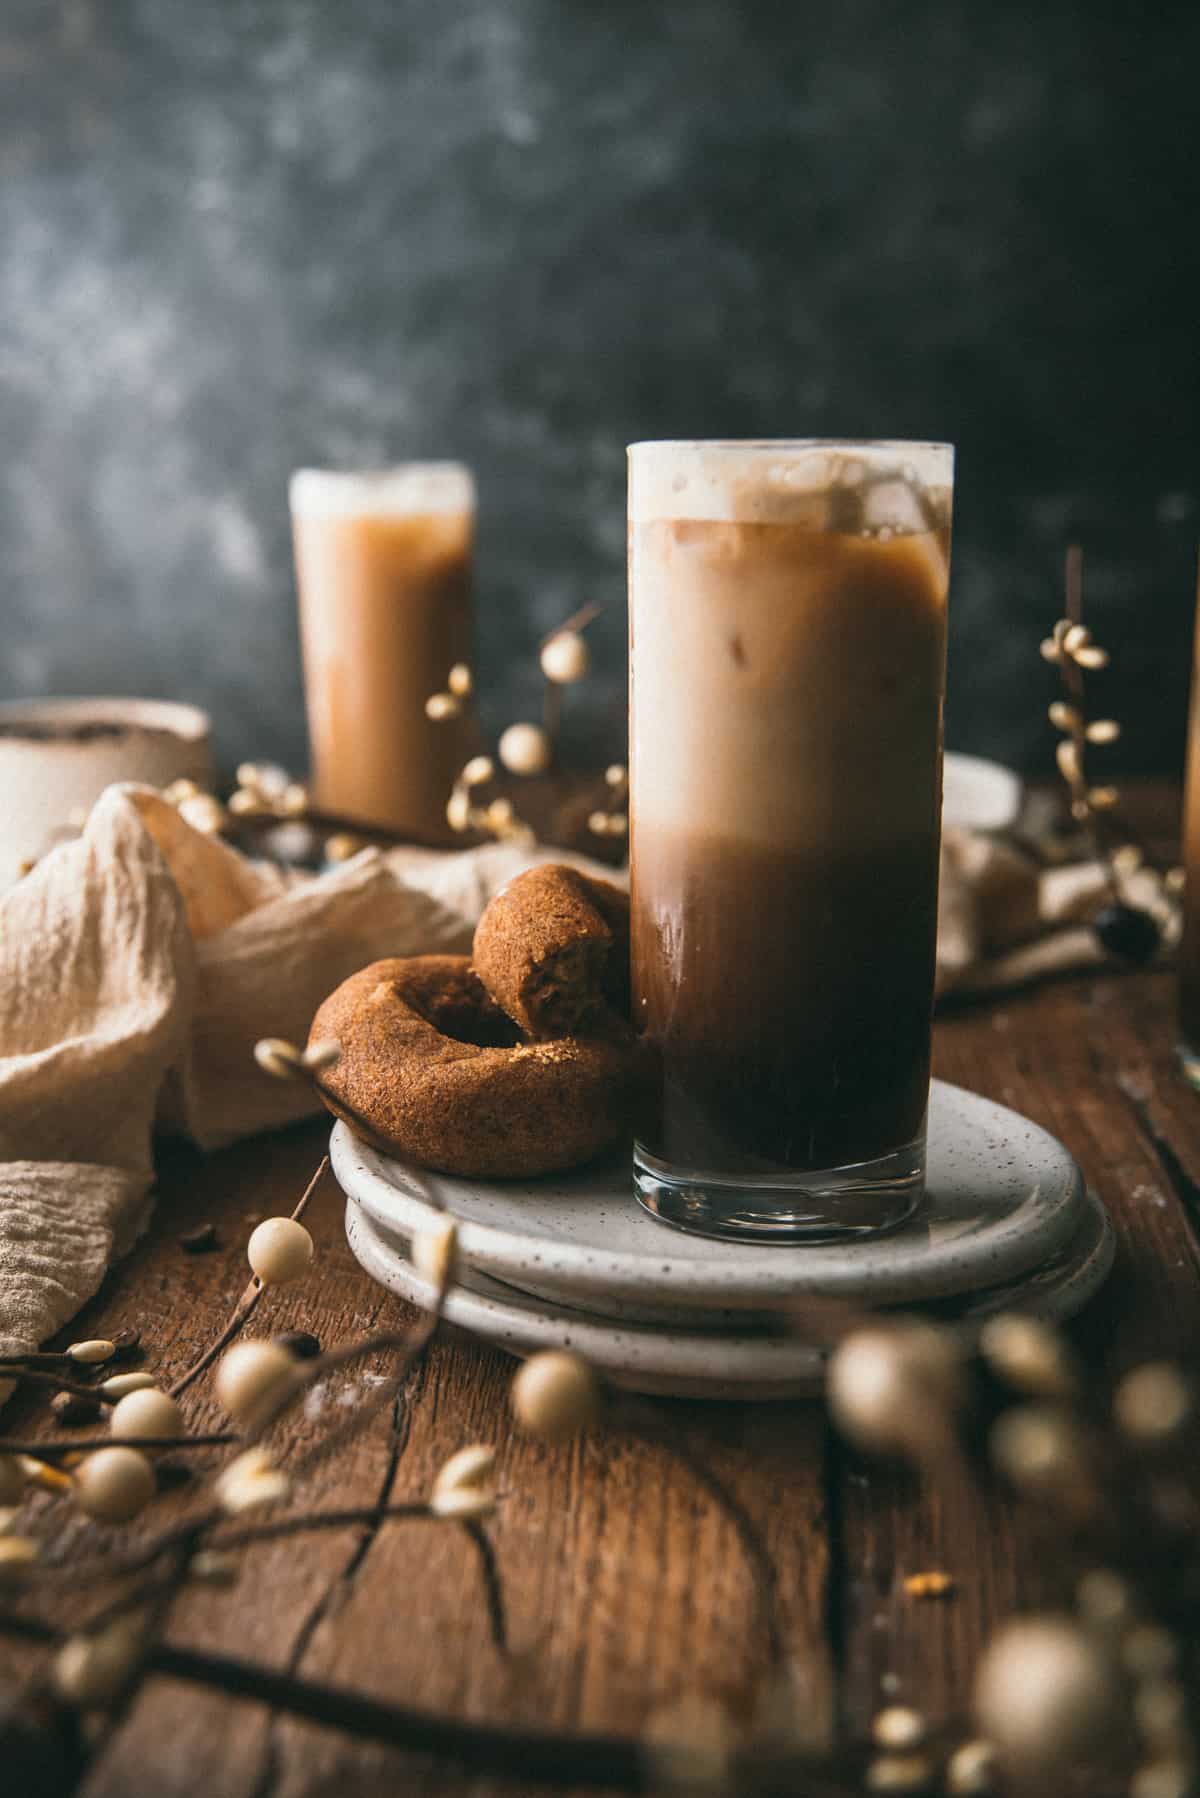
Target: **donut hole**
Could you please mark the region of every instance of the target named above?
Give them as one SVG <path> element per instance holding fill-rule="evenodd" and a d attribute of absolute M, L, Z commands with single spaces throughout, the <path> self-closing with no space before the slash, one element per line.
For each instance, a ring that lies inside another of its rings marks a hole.
<path fill-rule="evenodd" d="M 638 1077 L 632 1039 L 618 1032 L 533 1041 L 491 999 L 466 956 L 437 955 L 377 961 L 344 981 L 316 1012 L 309 1043 L 337 1040 L 343 1053 L 322 1079 L 321 1095 L 328 1108 L 371 1144 L 416 1165 L 473 1178 L 530 1178 L 585 1164 L 619 1138 L 629 1124 Z"/>
<path fill-rule="evenodd" d="M 446 992 L 422 995 L 419 1003 L 411 993 L 407 996 L 410 1007 L 443 1036 L 461 1043 L 481 1048 L 513 1048 L 524 1040 L 522 1033 L 502 1011 L 483 996 L 470 993 Z"/>

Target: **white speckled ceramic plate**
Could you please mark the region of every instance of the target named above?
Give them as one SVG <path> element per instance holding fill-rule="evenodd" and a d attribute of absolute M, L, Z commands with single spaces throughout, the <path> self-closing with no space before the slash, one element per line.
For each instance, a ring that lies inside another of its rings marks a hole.
<path fill-rule="evenodd" d="M 446 1300 L 447 1319 L 518 1358 L 553 1346 L 574 1348 L 613 1384 L 648 1394 L 709 1399 L 780 1400 L 810 1395 L 820 1387 L 825 1355 L 819 1346 L 782 1333 L 737 1335 L 615 1323 L 518 1293 L 483 1274 L 467 1269 Z M 1062 1318 L 1078 1311 L 1104 1282 L 1113 1261 L 1113 1235 L 1100 1201 L 1087 1195 L 1079 1225 L 1066 1251 L 1028 1278 L 951 1305 L 964 1330 L 989 1312 L 1016 1305 L 1043 1316 Z M 402 1248 L 352 1200 L 347 1202 L 346 1227 L 351 1250 L 370 1275 L 407 1300 L 427 1309 L 433 1294 L 406 1261 Z"/>
<path fill-rule="evenodd" d="M 361 1143 L 342 1123 L 335 1126 L 330 1147 L 334 1171 L 343 1189 L 385 1233 L 407 1240 L 443 1209 L 456 1216 L 463 1262 L 521 1291 L 612 1317 L 621 1305 L 630 1321 L 687 1323 L 695 1313 L 761 1311 L 807 1297 L 837 1297 L 875 1305 L 916 1302 L 996 1286 L 1046 1262 L 1066 1245 L 1082 1217 L 1086 1193 L 1075 1161 L 1052 1136 L 1011 1110 L 937 1081 L 931 1090 L 927 1195 L 917 1214 L 903 1228 L 873 1240 L 791 1247 L 714 1241 L 667 1227 L 642 1210 L 632 1196 L 627 1157 L 567 1175 L 528 1182 L 463 1180 L 407 1168 Z M 731 1321 L 710 1315 L 709 1329 Z"/>

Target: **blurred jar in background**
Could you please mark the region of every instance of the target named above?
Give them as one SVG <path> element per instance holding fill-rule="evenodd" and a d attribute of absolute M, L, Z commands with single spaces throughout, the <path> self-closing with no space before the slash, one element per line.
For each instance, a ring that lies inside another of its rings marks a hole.
<path fill-rule="evenodd" d="M 429 718 L 425 707 L 431 695 L 445 692 L 451 668 L 471 662 L 473 633 L 472 562 L 475 528 L 475 489 L 470 471 L 459 463 L 410 463 L 381 471 L 346 473 L 307 469 L 293 474 L 290 489 L 314 801 L 320 808 L 427 843 L 452 840 L 445 809 L 455 778 L 472 751 L 471 726 L 464 716 Z"/>

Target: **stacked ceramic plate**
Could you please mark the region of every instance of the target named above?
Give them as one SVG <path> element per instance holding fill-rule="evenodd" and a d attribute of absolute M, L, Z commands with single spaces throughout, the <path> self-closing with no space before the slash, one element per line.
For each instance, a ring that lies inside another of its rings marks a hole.
<path fill-rule="evenodd" d="M 483 1182 L 422 1173 L 375 1153 L 339 1123 L 330 1145 L 334 1171 L 347 1196 L 347 1234 L 353 1251 L 368 1273 L 405 1298 L 427 1307 L 433 1296 L 407 1260 L 410 1238 L 447 1211 L 458 1220 L 461 1274 L 445 1308 L 450 1321 L 518 1356 L 548 1347 L 573 1347 L 614 1382 L 644 1392 L 697 1397 L 788 1398 L 812 1391 L 820 1379 L 829 1300 L 856 1307 L 914 1308 L 956 1317 L 966 1327 L 994 1310 L 1012 1306 L 1059 1318 L 1078 1310 L 1103 1283 L 1113 1260 L 1110 1222 L 1063 1146 L 1023 1116 L 937 1081 L 930 1096 L 928 1193 L 920 1212 L 900 1230 L 872 1241 L 795 1247 L 719 1242 L 671 1229 L 644 1213 L 632 1197 L 627 1158 L 566 1176 L 527 1182 Z"/>

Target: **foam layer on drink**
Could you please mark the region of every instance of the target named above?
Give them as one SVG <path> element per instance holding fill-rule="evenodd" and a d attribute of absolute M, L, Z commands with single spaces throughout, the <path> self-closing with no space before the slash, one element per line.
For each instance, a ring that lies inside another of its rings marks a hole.
<path fill-rule="evenodd" d="M 403 464 L 376 471 L 340 471 L 304 469 L 293 472 L 290 483 L 290 502 L 293 513 L 321 517 L 349 517 L 434 515 L 474 511 L 476 488 L 469 468 L 453 461 Z"/>
<path fill-rule="evenodd" d="M 751 523 L 790 523 L 813 529 L 887 536 L 918 533 L 947 525 L 954 454 L 948 445 L 900 443 L 766 442 L 755 443 L 651 442 L 629 447 L 629 522 L 669 519 Z"/>

